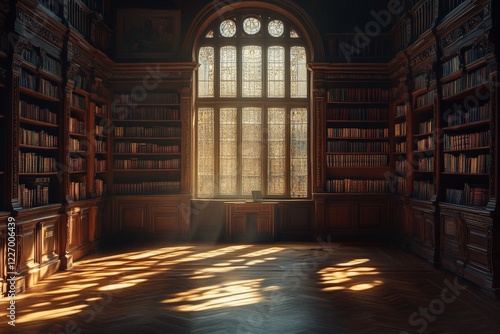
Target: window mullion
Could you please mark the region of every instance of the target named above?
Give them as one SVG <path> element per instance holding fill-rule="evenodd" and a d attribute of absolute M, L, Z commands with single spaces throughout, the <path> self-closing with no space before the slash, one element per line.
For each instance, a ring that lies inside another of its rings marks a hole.
<path fill-rule="evenodd" d="M 215 183 L 214 188 L 214 196 L 216 197 L 220 195 L 220 106 L 215 106 L 214 109 L 214 160 L 215 158 L 214 165 L 214 179 Z"/>
<path fill-rule="evenodd" d="M 285 138 L 286 138 L 285 142 L 286 146 L 285 145 L 286 153 L 286 169 L 287 173 L 286 174 L 285 193 L 287 197 L 291 197 L 291 107 L 287 104 L 285 108 L 286 112 L 285 123 Z"/>
<path fill-rule="evenodd" d="M 240 196 L 242 195 L 242 188 L 243 190 L 242 181 L 243 177 L 242 168 L 242 113 L 242 108 L 240 105 L 237 109 L 237 147 L 239 148 L 237 151 L 237 195 Z"/>
<path fill-rule="evenodd" d="M 268 171 L 268 137 L 269 139 L 268 132 L 268 106 L 262 103 L 261 110 L 262 115 L 261 118 L 261 129 L 262 133 L 261 135 L 262 139 L 261 144 L 261 149 L 262 161 L 261 172 L 264 177 L 262 179 L 261 189 L 263 194 L 267 195 L 268 180 L 269 176 Z"/>

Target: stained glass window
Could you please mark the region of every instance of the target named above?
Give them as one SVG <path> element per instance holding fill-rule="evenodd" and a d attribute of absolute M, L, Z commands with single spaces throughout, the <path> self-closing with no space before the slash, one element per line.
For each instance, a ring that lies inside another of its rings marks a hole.
<path fill-rule="evenodd" d="M 225 37 L 233 37 L 236 33 L 236 23 L 232 20 L 224 20 L 220 25 L 220 31 L 222 36 Z"/>
<path fill-rule="evenodd" d="M 267 63 L 268 79 L 268 97 L 273 98 L 285 98 L 285 48 L 281 46 L 272 46 L 268 48 L 268 59 Z"/>
<path fill-rule="evenodd" d="M 213 23 L 202 38 L 198 53 L 199 66 L 197 76 L 198 97 L 196 102 L 197 172 L 196 197 L 201 198 L 251 198 L 252 190 L 260 190 L 267 198 L 303 198 L 309 196 L 309 151 L 308 80 L 307 61 L 308 53 L 304 41 L 289 22 L 277 17 L 243 13 Z"/>
<path fill-rule="evenodd" d="M 244 97 L 262 97 L 262 50 L 260 46 L 250 45 L 252 46 L 244 46 L 242 49 L 242 95 Z"/>
<path fill-rule="evenodd" d="M 271 36 L 275 37 L 279 37 L 283 35 L 284 29 L 284 25 L 282 21 L 280 20 L 273 20 L 269 22 L 268 27 L 268 31 Z"/>
<path fill-rule="evenodd" d="M 237 69 L 236 51 L 236 47 L 232 46 L 226 46 L 220 48 L 220 97 L 236 97 L 237 89 L 236 73 Z"/>
<path fill-rule="evenodd" d="M 290 122 L 291 134 L 290 154 L 291 156 L 291 180 L 290 184 L 291 188 L 291 197 L 306 197 L 308 167 L 307 142 L 307 108 L 294 108 L 291 112 Z"/>
<path fill-rule="evenodd" d="M 232 195 L 237 193 L 238 161 L 238 156 L 237 109 L 235 108 L 221 108 L 220 113 L 220 134 L 219 138 L 220 148 L 220 157 L 219 162 L 220 166 L 219 181 L 219 193 L 222 195 Z"/>
<path fill-rule="evenodd" d="M 198 72 L 198 97 L 214 97 L 214 47 L 207 46 L 200 48 L 199 53 L 199 60 L 200 66 Z"/>
<path fill-rule="evenodd" d="M 291 91 L 290 93 L 292 98 L 303 98 L 307 97 L 307 70 L 306 55 L 305 48 L 300 46 L 292 46 L 290 56 L 291 60 L 290 64 L 291 86 Z"/>
<path fill-rule="evenodd" d="M 268 139 L 268 149 L 267 160 L 268 166 L 267 170 L 268 174 L 268 180 L 267 195 L 286 195 L 286 115 L 285 108 L 269 108 L 267 113 L 268 119 L 267 129 Z"/>
<path fill-rule="evenodd" d="M 262 190 L 262 146 L 262 127 L 261 120 L 262 114 L 260 108 L 250 107 L 245 107 L 242 111 L 242 144 L 241 148 L 242 160 L 242 195 L 251 195 L 252 190 Z"/>
<path fill-rule="evenodd" d="M 198 186 L 198 195 L 201 197 L 213 197 L 215 192 L 214 185 L 215 178 L 214 161 L 214 109 L 210 108 L 199 108 L 197 113 L 198 119 L 198 141 L 197 158 L 198 178 L 197 182 Z"/>
<path fill-rule="evenodd" d="M 253 35 L 259 32 L 261 27 L 261 25 L 260 20 L 255 17 L 248 17 L 250 18 L 246 18 L 243 23 L 243 28 L 246 33 L 250 35 Z"/>

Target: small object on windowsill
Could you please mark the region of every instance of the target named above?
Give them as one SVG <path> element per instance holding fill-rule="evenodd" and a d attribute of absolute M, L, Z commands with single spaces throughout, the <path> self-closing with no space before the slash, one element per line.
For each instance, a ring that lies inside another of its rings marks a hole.
<path fill-rule="evenodd" d="M 262 202 L 262 194 L 260 190 L 253 190 L 252 192 L 253 202 Z"/>

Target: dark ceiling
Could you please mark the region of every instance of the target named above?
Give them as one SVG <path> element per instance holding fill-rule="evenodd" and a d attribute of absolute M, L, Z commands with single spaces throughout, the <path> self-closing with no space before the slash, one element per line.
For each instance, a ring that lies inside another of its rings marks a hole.
<path fill-rule="evenodd" d="M 321 34 L 344 32 L 353 32 L 356 25 L 362 29 L 366 23 L 372 20 L 371 11 L 373 10 L 377 11 L 387 5 L 387 0 L 295 0 L 294 2 L 304 9 L 311 17 L 316 24 Z M 142 0 L 139 2 L 136 0 L 109 0 L 106 10 L 109 14 L 107 19 L 111 26 L 113 26 L 114 13 L 117 8 L 136 8 L 159 9 L 176 9 L 182 11 L 182 22 L 184 29 L 201 9 L 212 1 L 208 0 Z M 226 0 L 220 2 L 229 4 L 242 0 Z"/>

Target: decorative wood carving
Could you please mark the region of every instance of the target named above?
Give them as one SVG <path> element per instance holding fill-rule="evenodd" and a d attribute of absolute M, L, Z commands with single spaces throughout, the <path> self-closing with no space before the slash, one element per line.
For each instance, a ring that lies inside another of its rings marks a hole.
<path fill-rule="evenodd" d="M 37 35 L 42 39 L 52 44 L 58 48 L 63 49 L 65 43 L 63 37 L 59 35 L 47 27 L 47 22 L 40 22 L 34 19 L 26 13 L 20 8 L 18 6 L 17 11 L 17 20 L 23 24 L 26 28 Z"/>

